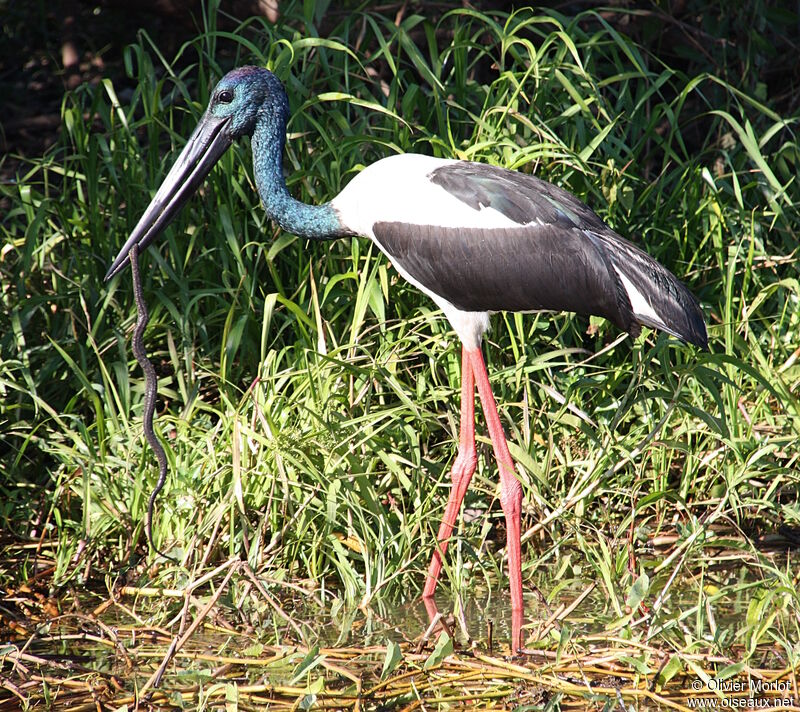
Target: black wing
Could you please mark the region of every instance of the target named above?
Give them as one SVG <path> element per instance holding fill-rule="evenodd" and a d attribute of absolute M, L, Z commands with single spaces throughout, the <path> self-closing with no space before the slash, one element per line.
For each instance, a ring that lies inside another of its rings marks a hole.
<path fill-rule="evenodd" d="M 569 311 L 603 316 L 627 331 L 638 333 L 637 324 L 623 286 L 614 276 L 611 267 L 597 246 L 577 229 L 563 230 L 549 226 L 532 225 L 527 227 L 486 229 L 452 228 L 384 222 L 372 227 L 376 238 L 387 254 L 421 285 L 464 311 L 523 311 L 546 310 Z"/>
<path fill-rule="evenodd" d="M 492 207 L 521 227 L 475 228 L 453 228 L 382 221 L 373 226 L 374 236 L 390 257 L 421 285 L 464 311 L 519 311 L 552 310 L 602 316 L 635 336 L 641 323 L 657 327 L 700 346 L 707 346 L 706 329 L 698 302 L 679 280 L 651 257 L 612 231 L 590 208 L 564 190 L 532 176 L 487 165 L 463 162 L 435 169 L 428 178 L 475 210 Z M 643 299 L 656 318 L 635 313 L 621 274 Z"/>

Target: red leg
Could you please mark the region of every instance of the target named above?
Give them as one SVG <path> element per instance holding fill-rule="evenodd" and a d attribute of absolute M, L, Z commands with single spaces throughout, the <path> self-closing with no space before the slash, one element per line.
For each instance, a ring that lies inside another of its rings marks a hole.
<path fill-rule="evenodd" d="M 522 493 L 520 484 L 516 478 L 514 464 L 512 460 L 491 389 L 485 364 L 480 348 L 469 353 L 482 406 L 499 471 L 501 488 L 500 499 L 506 521 L 507 533 L 507 548 L 512 611 L 512 649 L 515 653 L 521 648 L 521 630 L 523 605 L 521 575 L 521 507 Z"/>
<path fill-rule="evenodd" d="M 437 538 L 438 544 L 430 562 L 423 598 L 432 599 L 442 566 L 442 558 L 447 548 L 448 542 L 457 519 L 463 500 L 476 466 L 474 415 L 474 398 L 475 380 L 470 354 L 465 347 L 462 347 L 461 419 L 460 428 L 459 450 L 451 471 L 452 486 Z"/>

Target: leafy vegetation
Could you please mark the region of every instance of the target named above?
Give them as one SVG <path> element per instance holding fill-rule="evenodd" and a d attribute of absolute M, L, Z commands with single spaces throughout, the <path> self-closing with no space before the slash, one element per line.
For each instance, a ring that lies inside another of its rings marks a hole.
<path fill-rule="evenodd" d="M 633 341 L 605 322 L 566 314 L 496 315 L 484 349 L 524 494 L 523 545 L 526 589 L 537 583 L 552 607 L 597 581 L 590 622 L 563 624 L 537 641 L 532 624 L 529 646 L 573 651 L 599 630 L 658 649 L 668 662 L 661 676 L 696 671 L 695 653 L 746 666 L 773 650 L 777 668 L 800 663 L 796 544 L 800 522 L 800 410 L 797 122 L 750 68 L 764 50 L 758 31 L 715 71 L 719 42 L 709 42 L 707 64 L 675 56 L 673 64 L 625 35 L 615 17 L 588 11 L 574 18 L 526 9 L 509 14 L 459 8 L 435 17 L 386 15 L 364 8 L 323 18 L 322 3 L 289 4 L 277 25 L 252 17 L 234 33 L 217 29 L 215 7 L 208 9 L 202 34 L 168 58 L 145 35 L 123 55 L 132 93 L 109 81 L 65 95 L 60 142 L 3 186 L 0 336 L 0 518 L 24 554 L 0 574 L 13 587 L 40 574 L 42 562 L 24 542 L 51 541 L 53 587 L 113 585 L 121 573 L 143 585 L 177 588 L 231 557 L 244 559 L 264 580 L 307 587 L 324 607 L 397 603 L 419 593 L 443 508 L 456 447 L 459 352 L 453 333 L 429 300 L 403 281 L 366 239 L 315 244 L 278 231 L 260 209 L 245 143 L 229 153 L 161 240 L 141 258 L 152 321 L 144 340 L 160 375 L 158 428 L 169 446 L 170 476 L 153 523 L 157 543 L 180 563 L 165 562 L 148 553 L 142 532 L 146 503 L 158 470 L 141 434 L 142 379 L 129 348 L 135 310 L 128 272 L 105 285 L 102 276 L 197 121 L 215 79 L 236 64 L 267 65 L 285 81 L 293 108 L 285 165 L 290 191 L 308 202 L 329 200 L 365 165 L 388 154 L 411 151 L 480 161 L 536 173 L 572 191 L 688 283 L 709 317 L 709 354 L 649 330 Z M 505 588 L 496 472 L 485 437 L 467 507 L 476 511 L 448 552 L 441 601 Z M 659 660 L 646 652 L 620 662 L 646 677 L 659 671 Z M 247 619 L 248 578 L 237 574 L 231 601 Z M 167 621 L 176 611 L 166 602 L 152 620 Z"/>

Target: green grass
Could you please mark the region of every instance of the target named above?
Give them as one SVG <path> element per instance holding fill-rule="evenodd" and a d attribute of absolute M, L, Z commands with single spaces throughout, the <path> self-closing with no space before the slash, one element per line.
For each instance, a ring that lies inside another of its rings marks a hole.
<path fill-rule="evenodd" d="M 202 112 L 212 83 L 234 64 L 253 63 L 272 68 L 286 84 L 293 109 L 286 162 L 291 193 L 313 203 L 332 198 L 364 165 L 392 153 L 413 151 L 496 164 L 538 174 L 572 191 L 688 283 L 707 313 L 711 351 L 705 354 L 656 332 L 618 342 L 613 325 L 568 315 L 496 315 L 485 346 L 492 382 L 524 492 L 525 581 L 549 580 L 546 596 L 594 579 L 603 593 L 597 621 L 681 656 L 708 650 L 736 661 L 751 661 L 762 644 L 779 650 L 785 665 L 798 663 L 797 558 L 765 552 L 760 537 L 800 527 L 798 212 L 797 117 L 782 116 L 761 88 L 708 66 L 679 71 L 623 35 L 598 13 L 571 18 L 525 10 L 509 16 L 459 9 L 432 21 L 408 13 L 400 22 L 365 10 L 342 15 L 322 38 L 312 12 L 292 4 L 277 26 L 253 18 L 235 34 L 219 31 L 208 11 L 206 31 L 174 57 L 163 57 L 146 35 L 125 53 L 125 68 L 136 89 L 123 103 L 111 82 L 66 94 L 60 142 L 0 190 L 12 207 L 2 218 L 0 341 L 0 515 L 4 529 L 24 539 L 34 518 L 56 546 L 53 588 L 109 583 L 142 557 L 155 566 L 136 568 L 137 583 L 174 587 L 233 555 L 271 579 L 308 582 L 327 602 L 401 601 L 419 593 L 444 504 L 457 440 L 459 353 L 456 338 L 430 301 L 402 280 L 366 239 L 314 244 L 279 232 L 259 206 L 245 143 L 229 153 L 159 243 L 142 257 L 151 320 L 145 340 L 160 377 L 158 427 L 169 447 L 170 477 L 153 521 L 157 544 L 182 562 L 178 567 L 149 555 L 142 531 L 147 498 L 157 476 L 155 460 L 141 437 L 142 379 L 129 348 L 135 310 L 128 273 L 104 285 L 103 275 Z M 443 601 L 465 586 L 501 590 L 504 584 L 496 468 L 481 432 L 478 472 L 465 506 L 487 512 L 463 527 L 448 556 Z M 652 613 L 645 632 L 626 608 L 636 577 L 649 574 L 642 599 Z M 12 587 L 35 573 L 33 557 L 1 578 Z M 745 598 L 744 613 L 720 624 L 710 612 Z M 648 556 L 646 543 L 659 534 L 676 534 L 673 546 Z M 738 565 L 719 571 L 713 563 L 722 551 Z M 627 570 L 631 546 L 637 551 L 636 575 Z"/>

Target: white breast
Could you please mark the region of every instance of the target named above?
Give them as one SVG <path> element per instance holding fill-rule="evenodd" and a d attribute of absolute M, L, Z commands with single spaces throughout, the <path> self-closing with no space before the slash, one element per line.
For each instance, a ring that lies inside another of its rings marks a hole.
<path fill-rule="evenodd" d="M 430 180 L 429 176 L 433 170 L 458 161 L 430 157 L 417 154 L 400 154 L 383 159 L 369 166 L 356 176 L 331 203 L 345 227 L 356 233 L 370 238 L 390 260 L 400 275 L 430 297 L 443 311 L 461 340 L 469 348 L 476 349 L 489 325 L 489 317 L 487 312 L 465 312 L 419 283 L 389 254 L 375 237 L 373 226 L 379 222 L 388 222 L 447 227 L 520 227 L 516 223 L 492 208 L 475 209 L 464 203 Z"/>

